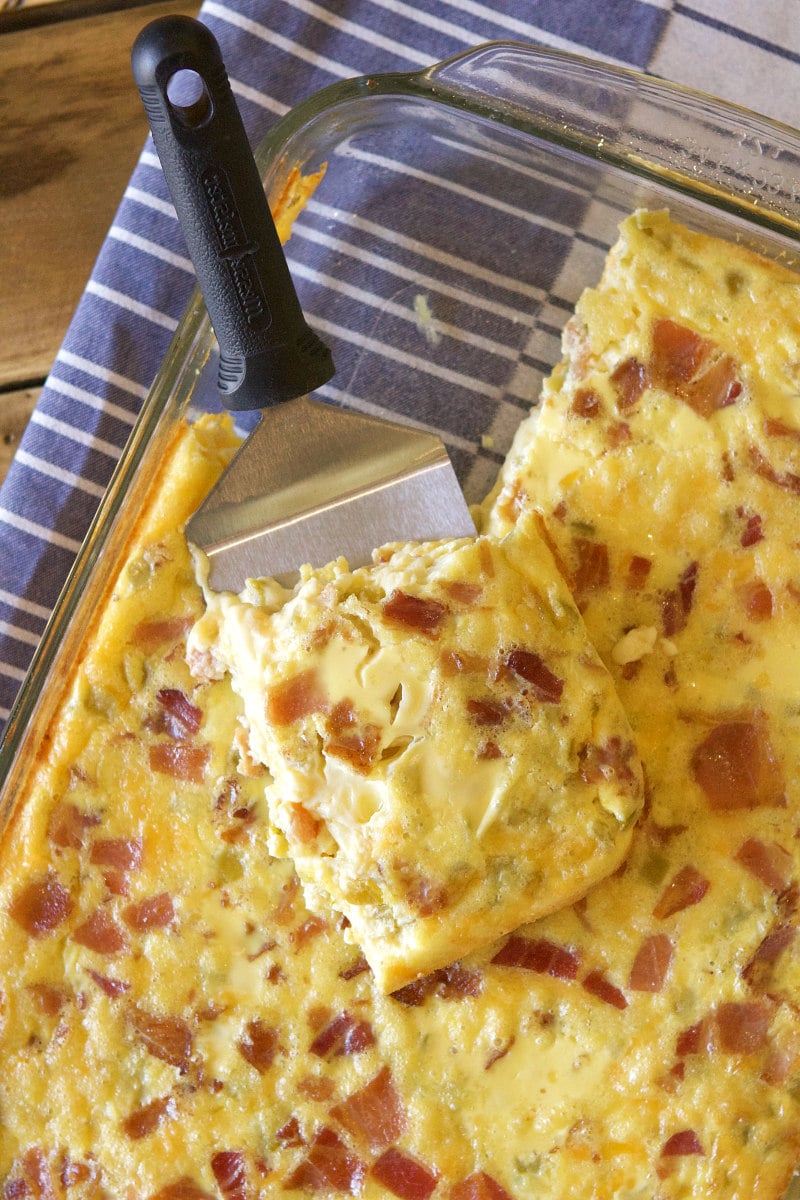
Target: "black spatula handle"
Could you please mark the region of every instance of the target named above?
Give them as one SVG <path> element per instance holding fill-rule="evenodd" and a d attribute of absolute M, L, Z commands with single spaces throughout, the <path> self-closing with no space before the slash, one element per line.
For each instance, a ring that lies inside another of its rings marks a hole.
<path fill-rule="evenodd" d="M 153 21 L 139 33 L 132 49 L 132 71 L 148 116 L 153 137 L 221 352 L 219 384 L 225 406 L 237 410 L 260 408 L 307 393 L 330 379 L 334 371 L 330 351 L 305 322 L 216 39 L 202 23 L 186 16 L 170 16 Z"/>

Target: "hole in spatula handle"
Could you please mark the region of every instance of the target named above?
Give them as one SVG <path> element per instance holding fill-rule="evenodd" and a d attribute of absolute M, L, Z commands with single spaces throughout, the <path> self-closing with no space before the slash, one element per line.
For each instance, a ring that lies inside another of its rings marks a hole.
<path fill-rule="evenodd" d="M 177 119 L 188 128 L 198 128 L 204 124 L 212 114 L 213 108 L 211 99 L 202 76 L 195 70 L 184 68 L 176 71 L 169 79 L 166 86 L 166 95 L 171 108 Z"/>

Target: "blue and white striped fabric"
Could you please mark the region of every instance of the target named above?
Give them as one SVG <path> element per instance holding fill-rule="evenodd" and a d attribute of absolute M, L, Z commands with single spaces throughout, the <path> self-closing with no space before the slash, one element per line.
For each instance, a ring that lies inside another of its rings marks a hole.
<path fill-rule="evenodd" d="M 791 124 L 800 124 L 800 26 L 783 0 L 691 0 L 484 0 L 206 0 L 200 14 L 219 40 L 252 143 L 292 106 L 331 82 L 359 75 L 423 67 L 485 41 L 508 38 L 569 50 L 646 70 L 743 104 Z M 46 620 L 192 290 L 193 275 L 157 158 L 149 144 L 144 150 L 0 495 L 0 729 L 6 719 Z M 539 336 L 556 338 L 572 298 L 560 294 L 553 263 L 521 271 L 515 281 L 492 276 L 490 245 L 485 264 L 471 254 L 469 270 L 484 272 L 486 305 L 470 327 L 460 328 L 458 280 L 466 268 L 458 245 L 425 246 L 403 219 L 402 205 L 371 213 L 366 249 L 360 251 L 360 297 L 371 295 L 371 274 L 390 263 L 400 289 L 408 279 L 424 288 L 427 265 L 436 259 L 437 287 L 449 300 L 449 335 L 461 340 L 456 366 L 439 371 L 438 410 L 414 414 L 428 427 L 440 429 L 472 500 L 489 485 L 538 374 L 536 345 L 514 333 L 518 298 L 535 296 L 553 311 L 539 321 Z M 311 321 L 338 341 L 337 368 L 357 388 L 358 355 L 382 352 L 376 332 L 348 325 L 347 305 L 355 296 L 335 287 L 320 266 L 325 256 L 345 250 L 346 233 L 322 199 L 312 200 L 290 248 L 293 273 L 311 286 Z M 396 324 L 383 340 L 401 356 L 406 312 L 383 304 L 380 320 Z M 586 203 L 574 189 L 564 188 L 557 196 L 557 205 Z M 447 203 L 472 203 L 464 192 L 447 196 Z M 511 196 L 504 221 L 518 221 Z M 329 384 L 329 398 L 341 399 L 341 389 Z M 472 369 L 476 354 L 485 360 L 480 373 Z M 402 397 L 388 403 L 402 412 Z M 513 379 L 524 379 L 516 394 Z"/>

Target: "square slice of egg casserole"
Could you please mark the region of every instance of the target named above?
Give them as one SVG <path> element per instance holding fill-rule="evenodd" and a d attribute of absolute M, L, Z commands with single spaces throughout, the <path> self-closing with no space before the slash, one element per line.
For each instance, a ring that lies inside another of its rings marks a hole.
<path fill-rule="evenodd" d="M 796 516 L 800 494 L 800 280 L 790 270 L 649 211 L 624 221 L 598 285 L 583 294 L 563 334 L 563 355 L 479 512 L 475 540 L 384 547 L 367 568 L 304 569 L 296 589 L 251 580 L 240 596 L 211 594 L 181 528 L 237 449 L 228 418 L 210 417 L 179 429 L 0 846 L 0 1195 L 9 1199 L 233 1200 L 299 1194 L 450 1200 L 695 1200 L 784 1200 L 800 1157 L 800 941 L 797 937 L 800 857 L 800 562 Z"/>

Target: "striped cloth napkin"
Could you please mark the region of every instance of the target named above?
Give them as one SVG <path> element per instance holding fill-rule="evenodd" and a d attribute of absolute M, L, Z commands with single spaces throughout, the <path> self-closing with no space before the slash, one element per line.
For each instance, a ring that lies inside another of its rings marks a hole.
<path fill-rule="evenodd" d="M 563 49 L 639 68 L 737 102 L 790 124 L 800 124 L 800 26 L 783 0 L 692 0 L 535 0 L 305 0 L 206 0 L 199 14 L 220 43 L 250 139 L 255 144 L 290 107 L 330 83 L 358 75 L 421 68 L 488 40 L 511 39 Z M 0 725 L 2 729 L 46 621 L 191 292 L 194 276 L 155 153 L 147 142 L 0 495 Z M 452 399 L 424 418 L 428 427 L 439 427 L 472 500 L 490 481 L 523 409 L 520 397 L 493 394 L 491 404 L 472 402 L 455 380 Z M 399 287 L 419 246 L 397 212 L 394 238 L 391 207 L 383 215 L 382 257 L 393 256 Z M 505 336 L 515 300 L 513 290 L 496 298 L 497 339 L 511 359 L 524 351 Z M 300 276 L 314 272 L 313 237 L 290 249 L 290 263 Z M 464 271 L 457 245 L 448 254 L 450 268 Z M 494 453 L 481 455 L 490 434 Z M 369 262 L 364 263 L 365 288 L 369 288 Z M 549 297 L 558 305 L 557 279 Z"/>

